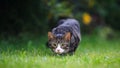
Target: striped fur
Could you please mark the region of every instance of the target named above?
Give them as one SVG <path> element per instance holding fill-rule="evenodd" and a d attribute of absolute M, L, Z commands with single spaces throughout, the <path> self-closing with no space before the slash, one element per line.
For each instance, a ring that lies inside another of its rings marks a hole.
<path fill-rule="evenodd" d="M 76 51 L 76 47 L 77 48 L 80 41 L 81 41 L 80 26 L 78 21 L 74 19 L 64 19 L 60 20 L 57 24 L 59 25 L 57 27 L 53 28 L 51 32 L 48 33 L 48 45 L 53 52 L 59 54 L 72 54 Z M 59 48 L 63 49 L 65 51 L 63 52 L 62 50 L 62 53 L 57 52 L 54 50 L 58 47 L 57 44 L 62 44 L 58 46 L 60 47 Z M 62 48 L 63 47 L 65 48 Z"/>

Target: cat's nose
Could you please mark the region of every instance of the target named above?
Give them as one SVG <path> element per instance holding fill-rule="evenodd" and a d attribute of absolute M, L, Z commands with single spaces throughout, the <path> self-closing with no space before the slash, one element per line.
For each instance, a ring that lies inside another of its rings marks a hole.
<path fill-rule="evenodd" d="M 56 50 L 58 51 L 56 53 L 60 54 L 61 53 L 60 50 Z"/>
<path fill-rule="evenodd" d="M 59 48 L 57 51 L 58 52 L 60 52 Z"/>

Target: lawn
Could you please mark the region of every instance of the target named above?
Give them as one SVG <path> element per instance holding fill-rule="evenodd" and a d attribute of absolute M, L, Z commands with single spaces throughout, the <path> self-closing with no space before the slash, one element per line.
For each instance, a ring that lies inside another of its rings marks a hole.
<path fill-rule="evenodd" d="M 44 38 L 29 38 L 27 39 L 25 38 L 21 40 L 15 39 L 5 40 L 1 40 L 0 45 L 0 68 L 120 68 L 120 39 L 107 40 L 99 38 L 96 36 L 83 36 L 80 45 L 77 50 L 75 54 L 76 55 L 70 56 L 55 56 L 51 53 L 49 49 L 45 47 L 45 43 L 47 39 L 46 37 Z"/>

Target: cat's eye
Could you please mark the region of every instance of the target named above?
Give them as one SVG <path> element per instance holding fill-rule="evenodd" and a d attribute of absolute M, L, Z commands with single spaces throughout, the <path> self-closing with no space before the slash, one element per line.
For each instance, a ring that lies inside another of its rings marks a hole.
<path fill-rule="evenodd" d="M 62 46 L 66 47 L 67 45 L 68 44 L 63 44 L 60 46 Z"/>
<path fill-rule="evenodd" d="M 54 43 L 51 45 L 55 47 L 58 45 Z"/>
<path fill-rule="evenodd" d="M 60 45 L 63 46 L 64 46 L 64 44 Z"/>

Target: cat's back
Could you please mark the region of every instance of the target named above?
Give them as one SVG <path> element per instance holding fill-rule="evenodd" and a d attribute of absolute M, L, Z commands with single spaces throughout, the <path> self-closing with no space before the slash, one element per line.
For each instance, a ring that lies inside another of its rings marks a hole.
<path fill-rule="evenodd" d="M 79 28 L 80 27 L 79 22 L 75 19 L 68 19 L 64 20 L 60 20 L 60 22 L 58 22 L 58 26 L 67 26 L 74 27 L 78 27 Z"/>
<path fill-rule="evenodd" d="M 81 40 L 80 27 L 80 26 L 79 22 L 75 19 L 66 19 L 64 20 L 64 19 L 60 21 L 62 22 L 58 22 L 58 27 L 60 28 L 64 27 L 68 27 L 68 28 L 74 36 L 76 36 Z"/>

